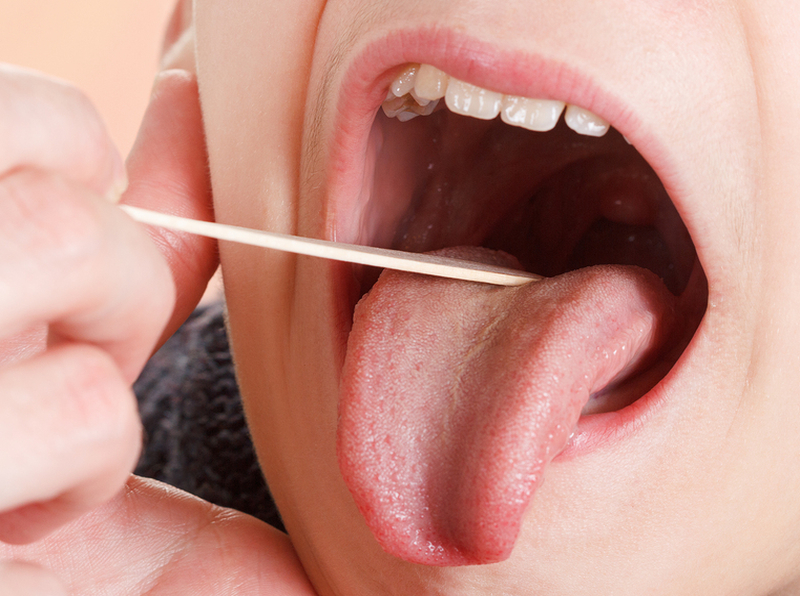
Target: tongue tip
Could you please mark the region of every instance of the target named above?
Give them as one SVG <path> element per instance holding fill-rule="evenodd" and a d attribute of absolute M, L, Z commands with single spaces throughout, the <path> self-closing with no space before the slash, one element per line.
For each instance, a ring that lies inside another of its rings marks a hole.
<path fill-rule="evenodd" d="M 348 431 L 349 425 L 343 423 L 338 430 L 337 448 L 340 472 L 361 515 L 376 541 L 386 553 L 410 563 L 436 567 L 483 565 L 502 562 L 510 557 L 521 527 L 523 511 L 527 502 L 493 507 L 480 507 L 452 501 L 436 505 L 427 497 L 423 486 L 411 491 L 404 483 L 377 481 L 386 474 L 386 466 L 376 466 L 371 441 L 355 440 Z"/>
<path fill-rule="evenodd" d="M 385 545 L 381 545 L 387 553 L 410 563 L 432 567 L 450 567 L 483 565 L 499 563 L 509 558 L 510 552 L 492 552 L 468 553 L 443 547 L 430 546 L 430 550 L 422 547 L 414 550 L 405 549 L 401 551 L 389 550 Z M 438 549 L 443 549 L 443 552 L 438 552 Z"/>
<path fill-rule="evenodd" d="M 464 540 L 455 540 L 437 535 L 421 535 L 419 528 L 415 529 L 413 537 L 403 532 L 394 531 L 387 535 L 383 535 L 377 526 L 371 526 L 374 535 L 385 552 L 391 555 L 411 563 L 429 566 L 448 567 L 491 564 L 502 562 L 510 557 L 517 534 L 510 538 L 492 533 L 486 534 L 479 531 L 475 535 L 475 528 L 462 528 L 464 535 L 457 537 Z M 378 524 L 382 528 L 386 527 L 382 524 Z"/>
<path fill-rule="evenodd" d="M 519 532 L 521 517 L 514 512 L 501 524 L 497 520 L 479 519 L 481 515 L 454 518 L 437 523 L 431 517 L 420 512 L 430 512 L 429 508 L 405 503 L 398 493 L 392 499 L 383 490 L 380 495 L 365 486 L 359 473 L 348 474 L 346 465 L 343 470 L 345 478 L 358 509 L 376 541 L 386 553 L 410 563 L 439 567 L 448 567 L 493 564 L 509 559 Z"/>

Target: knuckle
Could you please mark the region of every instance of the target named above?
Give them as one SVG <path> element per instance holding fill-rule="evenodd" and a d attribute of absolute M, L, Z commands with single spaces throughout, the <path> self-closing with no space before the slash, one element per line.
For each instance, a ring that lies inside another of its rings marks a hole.
<path fill-rule="evenodd" d="M 69 178 L 97 184 L 99 192 L 106 189 L 100 187 L 109 182 L 112 166 L 116 161 L 116 150 L 101 117 L 89 98 L 73 84 L 27 69 L 0 65 L 0 128 L 4 133 L 4 143 L 0 148 L 0 171 L 9 171 L 24 164 L 35 164 L 46 169 L 54 169 L 62 172 Z"/>
<path fill-rule="evenodd" d="M 105 164 L 108 160 L 109 153 L 113 151 L 112 143 L 101 118 L 94 105 L 85 93 L 76 87 L 65 83 L 64 92 L 69 103 L 69 110 L 80 115 L 80 123 L 79 134 L 74 136 L 74 151 L 82 160 L 81 165 L 89 172 L 95 170 L 98 164 Z"/>
<path fill-rule="evenodd" d="M 33 171 L 22 171 L 6 178 L 0 188 L 3 216 L 1 225 L 6 249 L 18 253 L 19 257 L 33 260 L 39 265 L 55 271 L 63 271 L 84 264 L 101 251 L 105 233 L 101 215 L 86 195 L 72 184 L 57 176 Z"/>

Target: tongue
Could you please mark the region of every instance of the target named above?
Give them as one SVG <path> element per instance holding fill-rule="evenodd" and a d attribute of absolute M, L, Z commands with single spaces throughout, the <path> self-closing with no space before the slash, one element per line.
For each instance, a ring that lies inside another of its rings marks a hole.
<path fill-rule="evenodd" d="M 674 309 L 674 299 L 653 274 L 633 267 L 603 266 L 577 271 L 515 289 L 491 287 L 387 271 L 356 308 L 342 380 L 338 434 L 339 461 L 343 476 L 373 534 L 386 551 L 409 561 L 430 565 L 455 565 L 497 562 L 509 557 L 533 493 L 542 480 L 546 465 L 564 448 L 589 398 L 644 364 L 661 346 Z M 448 255 L 512 266 L 507 256 L 475 248 L 448 249 Z"/>

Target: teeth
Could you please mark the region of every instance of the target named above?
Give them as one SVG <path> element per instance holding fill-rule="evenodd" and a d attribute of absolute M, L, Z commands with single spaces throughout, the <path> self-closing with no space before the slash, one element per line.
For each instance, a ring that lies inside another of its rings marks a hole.
<path fill-rule="evenodd" d="M 414 91 L 418 97 L 429 100 L 436 100 L 445 97 L 447 90 L 449 78 L 444 72 L 429 65 L 422 64 L 419 68 L 415 83 Z"/>
<path fill-rule="evenodd" d="M 382 108 L 385 114 L 390 118 L 397 117 L 398 115 L 406 110 L 406 100 L 402 97 L 396 97 L 390 92 L 386 99 L 383 103 Z"/>
<path fill-rule="evenodd" d="M 426 98 L 420 97 L 416 92 L 415 88 L 412 88 L 408 94 L 421 106 L 426 106 L 433 100 Z M 434 98 L 434 101 L 438 101 L 438 98 Z"/>
<path fill-rule="evenodd" d="M 449 82 L 445 98 L 447 107 L 453 112 L 479 119 L 490 120 L 496 117 L 500 112 L 503 95 L 451 78 Z"/>
<path fill-rule="evenodd" d="M 421 115 L 430 115 L 437 107 L 440 99 L 444 98 L 447 106 L 453 112 L 478 119 L 491 120 L 500 115 L 503 121 L 510 125 L 544 133 L 554 128 L 565 110 L 565 123 L 578 134 L 601 137 L 611 128 L 608 122 L 585 109 L 559 101 L 527 98 L 502 94 L 475 86 L 451 77 L 439 69 L 426 64 L 418 65 L 414 64 L 406 68 L 392 83 L 383 108 L 388 117 L 394 117 L 403 122 Z"/>
<path fill-rule="evenodd" d="M 572 105 L 567 107 L 565 115 L 565 122 L 571 129 L 578 133 L 583 135 L 600 137 L 606 134 L 609 129 L 609 123 L 598 116 L 582 108 Z"/>
<path fill-rule="evenodd" d="M 505 96 L 501 113 L 502 120 L 508 124 L 525 128 L 534 131 L 544 132 L 554 129 L 565 107 L 565 103 L 559 101 L 530 99 L 517 96 Z"/>
<path fill-rule="evenodd" d="M 423 114 L 421 114 L 411 111 L 403 111 L 398 113 L 396 117 L 400 122 L 406 122 L 411 120 Z"/>
<path fill-rule="evenodd" d="M 402 122 L 410 120 L 417 116 L 426 116 L 432 114 L 439 102 L 438 100 L 432 101 L 423 100 L 425 104 L 420 104 L 410 95 L 405 95 L 401 97 L 396 97 L 390 92 L 387 98 L 382 105 L 383 110 L 386 115 L 391 118 L 395 117 Z"/>
<path fill-rule="evenodd" d="M 403 73 L 392 82 L 391 91 L 396 97 L 401 97 L 409 93 L 414 88 L 415 80 L 420 66 L 412 65 L 403 71 Z"/>

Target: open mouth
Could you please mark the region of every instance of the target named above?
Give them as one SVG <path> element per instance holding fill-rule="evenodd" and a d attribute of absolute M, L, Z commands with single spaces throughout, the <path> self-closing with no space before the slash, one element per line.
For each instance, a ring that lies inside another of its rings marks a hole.
<path fill-rule="evenodd" d="M 550 461 L 565 449 L 583 421 L 625 411 L 646 398 L 677 361 L 694 334 L 706 309 L 707 283 L 689 232 L 654 168 L 618 131 L 594 113 L 561 100 L 529 98 L 476 87 L 422 62 L 394 67 L 382 77 L 384 102 L 364 131 L 358 174 L 341 184 L 360 198 L 337 207 L 335 233 L 340 239 L 416 252 L 444 251 L 466 258 L 496 261 L 551 278 L 540 288 L 512 296 L 509 290 L 486 289 L 464 290 L 462 282 L 438 282 L 401 274 L 354 270 L 355 296 L 364 296 L 356 312 L 342 378 L 339 431 L 339 457 L 343 475 L 373 533 L 387 551 L 410 561 L 438 565 L 489 563 L 509 556 L 525 510 Z"/>
<path fill-rule="evenodd" d="M 681 324 L 687 328 L 661 346 L 664 358 L 657 359 L 661 375 L 650 375 L 650 388 L 674 362 L 694 332 L 705 305 L 707 290 L 692 239 L 660 179 L 636 149 L 603 119 L 582 108 L 555 100 L 540 100 L 500 94 L 459 81 L 432 66 L 415 64 L 405 67 L 392 82 L 386 98 L 373 123 L 371 135 L 381 145 L 375 160 L 372 192 L 367 217 L 381 224 L 371 229 L 388 247 L 413 252 L 430 252 L 458 246 L 473 246 L 502 251 L 514 257 L 515 266 L 548 278 L 595 265 L 624 265 L 644 268 L 654 273 L 672 295 L 683 297 Z M 607 387 L 592 396 L 582 412 L 586 414 L 619 410 L 637 398 L 618 378 L 615 387 Z M 375 281 L 375 272 L 361 272 L 361 294 L 366 293 Z"/>
<path fill-rule="evenodd" d="M 549 277 L 587 266 L 612 263 L 641 266 L 655 272 L 675 295 L 684 291 L 697 258 L 688 233 L 657 175 L 631 145 L 600 118 L 583 109 L 556 101 L 506 96 L 457 81 L 433 67 L 413 65 L 399 75 L 373 125 L 373 134 L 381 139 L 382 147 L 375 166 L 372 209 L 381 214 L 394 211 L 394 218 L 383 217 L 378 237 L 391 238 L 390 247 L 416 252 L 425 252 L 458 245 L 483 246 L 512 253 L 526 270 Z"/>

